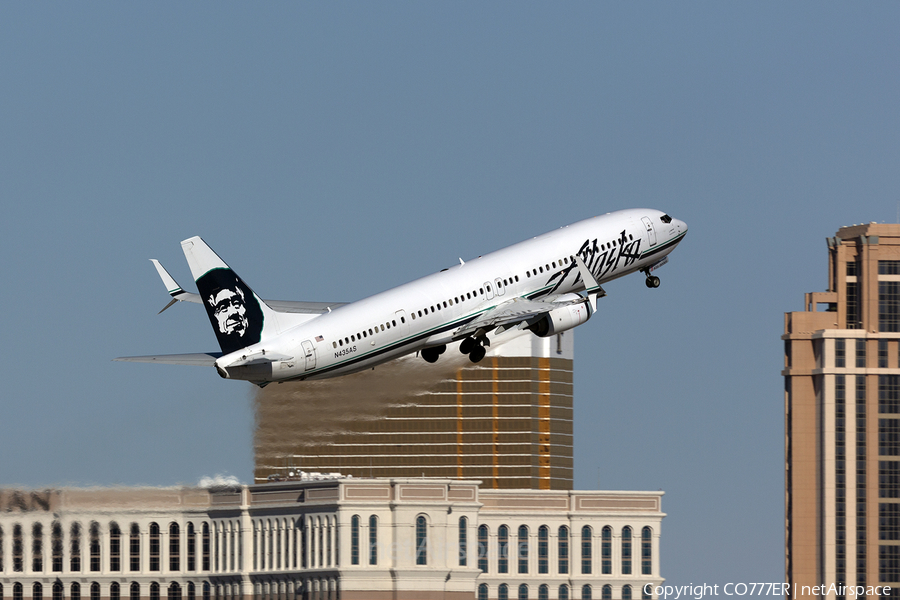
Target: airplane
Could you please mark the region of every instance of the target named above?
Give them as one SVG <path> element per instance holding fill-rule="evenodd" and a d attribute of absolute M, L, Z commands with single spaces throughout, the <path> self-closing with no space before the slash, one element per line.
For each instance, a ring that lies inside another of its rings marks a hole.
<path fill-rule="evenodd" d="M 668 256 L 687 234 L 687 223 L 654 209 L 626 209 L 590 218 L 474 259 L 400 286 L 352 303 L 304 302 L 263 300 L 198 236 L 180 242 L 199 293 L 186 292 L 156 259 L 151 260 L 172 299 L 160 313 L 181 300 L 204 305 L 220 346 L 220 352 L 115 358 L 119 361 L 214 366 L 221 378 L 248 381 L 263 388 L 268 383 L 329 378 L 365 370 L 414 352 L 431 364 L 437 361 L 450 344 L 459 342 L 458 349 L 476 364 L 484 358 L 491 337 L 512 329 L 527 330 L 539 337 L 549 337 L 583 324 L 597 311 L 597 299 L 607 294 L 600 285 L 634 272 L 644 273 L 647 287 L 656 288 L 661 282 L 653 272 L 668 261 Z"/>

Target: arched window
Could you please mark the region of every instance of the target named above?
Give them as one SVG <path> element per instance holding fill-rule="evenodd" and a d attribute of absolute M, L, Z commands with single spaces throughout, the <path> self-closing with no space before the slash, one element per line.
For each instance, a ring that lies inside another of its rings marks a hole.
<path fill-rule="evenodd" d="M 546 526 L 540 526 L 538 534 L 538 574 L 547 574 L 549 570 L 549 528 Z"/>
<path fill-rule="evenodd" d="M 632 600 L 632 589 L 630 585 L 624 585 L 622 589 L 622 600 Z"/>
<path fill-rule="evenodd" d="M 528 600 L 528 584 L 520 584 L 518 588 L 518 594 L 517 596 L 518 600 Z"/>
<path fill-rule="evenodd" d="M 63 600 L 63 585 L 61 581 L 57 580 L 52 587 L 52 596 L 53 600 Z"/>
<path fill-rule="evenodd" d="M 76 522 L 70 526 L 70 571 L 77 572 L 81 571 L 81 527 L 80 523 Z"/>
<path fill-rule="evenodd" d="M 120 600 L 120 584 L 117 582 L 112 582 L 110 585 L 110 600 Z"/>
<path fill-rule="evenodd" d="M 375 514 L 369 517 L 369 565 L 378 565 L 378 520 Z"/>
<path fill-rule="evenodd" d="M 101 568 L 101 560 L 100 527 L 98 522 L 91 522 L 90 527 L 90 540 L 89 544 L 90 562 L 90 572 L 99 572 Z"/>
<path fill-rule="evenodd" d="M 632 573 L 632 529 L 627 526 L 622 529 L 621 551 L 622 557 L 621 561 L 622 566 L 621 570 L 623 575 L 628 575 Z"/>
<path fill-rule="evenodd" d="M 498 573 L 504 574 L 508 572 L 508 543 L 509 531 L 507 525 L 501 525 L 498 530 Z"/>
<path fill-rule="evenodd" d="M 169 571 L 180 571 L 180 528 L 178 524 L 174 522 L 171 522 L 169 528 Z M 179 590 L 179 598 L 180 596 L 180 588 Z"/>
<path fill-rule="evenodd" d="M 109 526 L 109 565 L 110 571 L 117 572 L 121 570 L 121 530 L 116 522 L 111 522 Z"/>
<path fill-rule="evenodd" d="M 203 582 L 203 600 L 210 600 L 211 596 L 211 587 L 209 582 Z"/>
<path fill-rule="evenodd" d="M 196 535 L 195 528 L 192 522 L 187 522 L 187 571 L 196 571 Z"/>
<path fill-rule="evenodd" d="M 204 522 L 202 525 L 202 568 L 205 572 L 210 570 L 210 531 L 208 522 Z"/>
<path fill-rule="evenodd" d="M 592 600 L 592 587 L 589 585 L 583 585 L 581 596 L 582 600 Z"/>
<path fill-rule="evenodd" d="M 130 600 L 140 600 L 141 596 L 140 587 L 139 583 L 133 581 L 130 586 Z"/>
<path fill-rule="evenodd" d="M 15 583 L 13 587 L 13 600 L 23 600 L 23 587 L 21 583 Z"/>
<path fill-rule="evenodd" d="M 24 568 L 24 552 L 22 526 L 19 524 L 13 524 L 13 548 L 12 552 L 13 562 L 13 571 L 18 572 L 23 572 Z"/>
<path fill-rule="evenodd" d="M 195 585 L 192 581 L 187 584 L 187 600 L 196 600 L 196 594 Z"/>
<path fill-rule="evenodd" d="M 149 529 L 149 571 L 160 571 L 160 528 L 155 522 L 150 524 Z"/>
<path fill-rule="evenodd" d="M 100 586 L 98 582 L 92 582 L 90 588 L 90 600 L 100 600 Z"/>
<path fill-rule="evenodd" d="M 71 600 L 80 600 L 81 598 L 80 587 L 79 583 L 76 582 L 71 584 L 70 589 L 70 596 Z"/>
<path fill-rule="evenodd" d="M 488 572 L 488 547 L 489 531 L 487 525 L 480 525 L 478 529 L 478 568 L 483 572 Z"/>
<path fill-rule="evenodd" d="M 508 585 L 504 583 L 499 586 L 498 591 L 498 600 L 508 600 L 508 596 L 509 592 L 508 589 Z"/>
<path fill-rule="evenodd" d="M 480 584 L 478 587 L 477 600 L 488 600 L 488 586 L 485 584 Z"/>
<path fill-rule="evenodd" d="M 642 586 L 641 591 L 642 589 L 641 596 L 642 600 L 652 600 L 652 589 L 651 591 L 652 586 L 651 584 L 647 584 Z"/>
<path fill-rule="evenodd" d="M 582 536 L 581 547 L 581 574 L 592 574 L 592 532 L 590 526 L 583 526 L 581 536 Z"/>
<path fill-rule="evenodd" d="M 607 584 L 602 587 L 601 594 L 601 600 L 612 600 L 612 590 L 611 586 Z"/>
<path fill-rule="evenodd" d="M 606 526 L 602 529 L 601 536 L 601 574 L 612 574 L 612 530 L 610 526 Z"/>
<path fill-rule="evenodd" d="M 467 521 L 466 517 L 461 517 L 459 520 L 458 543 L 459 549 L 459 566 L 467 566 L 467 557 L 468 553 L 467 544 Z"/>
<path fill-rule="evenodd" d="M 427 548 L 428 544 L 427 537 L 427 521 L 424 515 L 419 515 L 416 519 L 416 565 L 427 565 Z"/>
<path fill-rule="evenodd" d="M 569 600 L 569 589 L 568 585 L 564 584 L 559 586 L 558 593 L 558 600 Z"/>
<path fill-rule="evenodd" d="M 353 515 L 351 519 L 351 565 L 360 565 L 360 517 L 357 515 Z"/>
<path fill-rule="evenodd" d="M 51 554 L 52 568 L 53 572 L 62 572 L 63 568 L 63 543 L 62 526 L 58 521 L 54 521 L 51 527 Z M 0 536 L 0 543 L 2 543 L 2 536 Z M 0 565 L 0 570 L 2 570 L 2 565 Z"/>
<path fill-rule="evenodd" d="M 138 523 L 132 523 L 130 526 L 129 553 L 129 570 L 133 572 L 141 570 L 140 561 L 140 529 Z"/>
<path fill-rule="evenodd" d="M 32 595 L 32 600 L 42 600 L 42 595 L 43 591 L 42 584 L 38 582 L 33 584 Z"/>
<path fill-rule="evenodd" d="M 517 549 L 518 571 L 519 574 L 528 574 L 529 542 L 528 535 L 529 535 L 527 526 L 522 525 L 518 528 L 517 537 Z"/>
<path fill-rule="evenodd" d="M 558 530 L 558 570 L 559 574 L 569 574 L 569 529 L 565 526 L 561 526 Z"/>
<path fill-rule="evenodd" d="M 156 582 L 150 583 L 150 600 L 159 600 L 160 596 L 160 585 Z"/>
<path fill-rule="evenodd" d="M 543 584 L 539 586 L 538 593 L 538 600 L 549 600 L 549 588 L 547 584 Z"/>
<path fill-rule="evenodd" d="M 172 582 L 169 586 L 167 592 L 167 600 L 181 600 L 182 595 L 181 586 L 176 582 Z"/>
<path fill-rule="evenodd" d="M 43 529 L 41 523 L 33 523 L 32 528 L 32 570 L 35 572 L 39 572 L 43 571 Z"/>
<path fill-rule="evenodd" d="M 652 530 L 648 527 L 644 527 L 642 530 L 642 551 L 641 566 L 643 575 L 652 575 Z"/>

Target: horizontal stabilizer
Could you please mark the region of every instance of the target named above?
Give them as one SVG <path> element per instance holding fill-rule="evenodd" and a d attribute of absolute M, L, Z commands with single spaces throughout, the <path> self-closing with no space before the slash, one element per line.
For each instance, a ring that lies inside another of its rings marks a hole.
<path fill-rule="evenodd" d="M 112 359 L 116 361 L 169 364 L 185 365 L 196 366 L 215 366 L 216 359 L 223 355 L 221 352 L 212 352 L 208 353 L 179 354 L 123 357 Z"/>

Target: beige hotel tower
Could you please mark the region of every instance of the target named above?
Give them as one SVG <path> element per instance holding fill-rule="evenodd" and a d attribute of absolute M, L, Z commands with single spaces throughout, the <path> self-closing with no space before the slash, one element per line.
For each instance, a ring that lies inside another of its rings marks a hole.
<path fill-rule="evenodd" d="M 784 334 L 786 537 L 786 580 L 800 597 L 805 586 L 893 586 L 892 597 L 900 592 L 900 224 L 869 224 L 842 228 L 828 240 L 828 291 L 805 294 L 805 310 L 786 313 Z M 819 597 L 841 599 L 854 597 L 838 588 Z"/>

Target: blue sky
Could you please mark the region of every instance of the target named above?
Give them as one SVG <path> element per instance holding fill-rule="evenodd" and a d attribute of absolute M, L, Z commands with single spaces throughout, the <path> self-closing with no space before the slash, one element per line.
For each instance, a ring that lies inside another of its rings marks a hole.
<path fill-rule="evenodd" d="M 178 242 L 200 234 L 265 298 L 354 300 L 577 220 L 625 207 L 654 206 L 688 222 L 691 232 L 660 273 L 662 287 L 649 291 L 638 276 L 612 283 L 597 315 L 576 334 L 576 488 L 665 490 L 661 572 L 672 584 L 783 580 L 783 453 L 782 312 L 801 309 L 804 292 L 825 290 L 827 257 L 824 239 L 845 224 L 897 221 L 900 203 L 900 7 L 895 3 L 280 3 L 7 3 L 0 5 L 0 272 L 6 290 L 0 302 L 6 321 L 0 358 L 0 485 L 193 484 L 205 475 L 224 474 L 252 480 L 252 386 L 221 380 L 210 370 L 110 362 L 115 356 L 215 350 L 215 339 L 199 307 L 179 305 L 157 316 L 168 299 L 148 259 L 157 257 L 186 285 L 190 278 Z"/>

